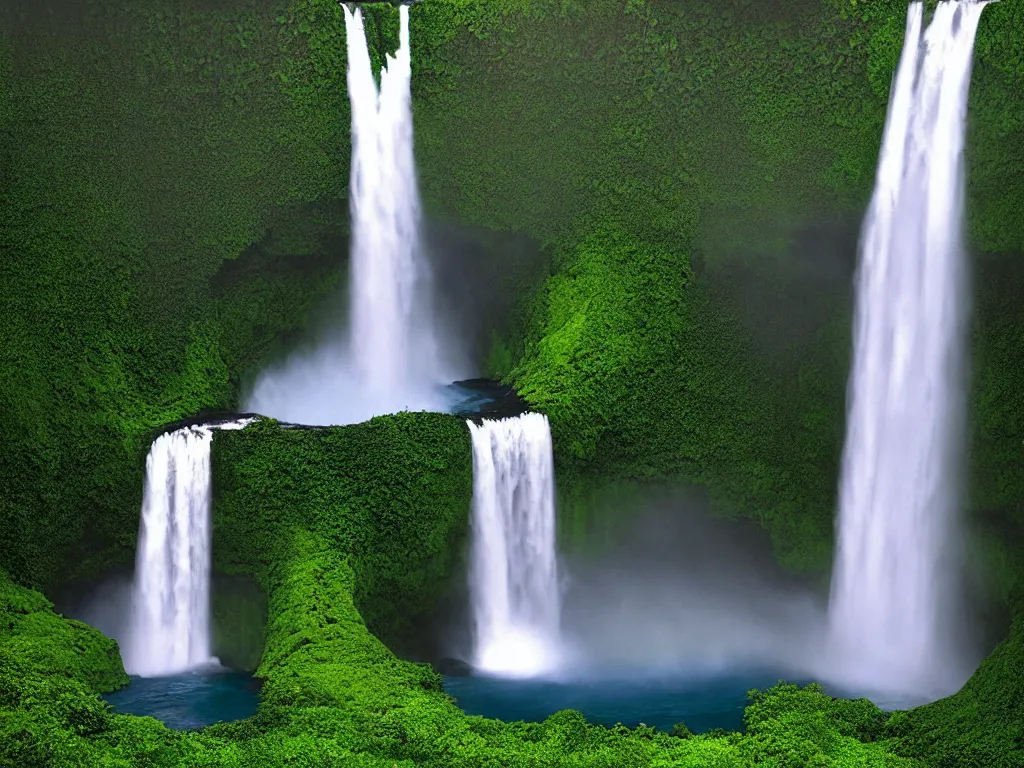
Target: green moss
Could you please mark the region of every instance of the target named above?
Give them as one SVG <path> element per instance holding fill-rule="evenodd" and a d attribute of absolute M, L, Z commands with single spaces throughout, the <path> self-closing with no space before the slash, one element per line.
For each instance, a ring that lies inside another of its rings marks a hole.
<path fill-rule="evenodd" d="M 269 565 L 288 556 L 277 549 L 293 530 L 312 530 L 335 544 L 337 551 L 359 556 L 351 562 L 358 576 L 356 598 L 366 622 L 396 649 L 415 649 L 418 623 L 431 610 L 440 584 L 449 574 L 466 527 L 472 490 L 472 464 L 467 429 L 463 420 L 448 415 L 416 413 L 377 418 L 363 424 L 331 429 L 282 429 L 272 421 L 262 421 L 242 431 L 217 432 L 214 442 L 215 532 L 214 550 L 218 567 L 227 572 L 248 572 L 264 583 Z"/>
<path fill-rule="evenodd" d="M 224 665 L 233 669 L 254 672 L 259 665 L 264 646 L 264 633 L 268 612 L 266 594 L 250 579 L 226 577 L 222 574 L 215 574 L 212 582 L 211 599 L 211 619 L 212 653 Z"/>
<path fill-rule="evenodd" d="M 887 733 L 900 739 L 899 752 L 920 758 L 932 766 L 967 768 L 1007 768 L 1024 765 L 1024 605 L 1018 605 L 1016 616 L 1009 634 L 983 663 L 961 691 L 952 696 L 929 705 L 893 715 L 886 727 Z"/>
<path fill-rule="evenodd" d="M 631 393 L 665 366 L 664 351 L 680 334 L 688 265 L 685 255 L 647 247 L 612 228 L 591 233 L 573 252 L 566 254 L 556 274 L 547 281 L 545 299 L 535 336 L 519 366 L 509 374 L 521 395 L 546 413 L 555 421 L 561 450 L 579 458 L 594 458 L 598 441 L 605 431 L 616 426 L 615 417 Z"/>

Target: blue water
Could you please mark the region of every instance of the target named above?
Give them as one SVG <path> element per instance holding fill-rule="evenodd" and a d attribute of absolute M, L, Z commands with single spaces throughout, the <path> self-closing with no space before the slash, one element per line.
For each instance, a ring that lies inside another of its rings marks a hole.
<path fill-rule="evenodd" d="M 475 677 L 444 677 L 444 689 L 466 713 L 508 721 L 540 722 L 557 711 L 571 709 L 581 711 L 591 722 L 611 727 L 619 723 L 633 728 L 641 723 L 669 732 L 675 723 L 684 722 L 693 733 L 703 733 L 715 728 L 742 730 L 747 691 L 753 688 L 764 689 L 776 684 L 782 676 L 764 672 L 722 673 L 682 677 L 678 675 L 624 677 L 612 679 L 587 679 L 564 681 Z"/>
<path fill-rule="evenodd" d="M 527 410 L 526 404 L 512 388 L 492 380 L 479 379 L 454 382 L 444 387 L 444 397 L 447 402 L 447 411 L 465 418 L 482 418 L 497 419 L 520 415 Z"/>
<path fill-rule="evenodd" d="M 204 670 L 167 677 L 151 678 L 132 677 L 130 684 L 118 691 L 103 697 L 118 713 L 152 717 L 177 730 L 192 730 L 219 722 L 227 722 L 244 719 L 254 714 L 258 704 L 258 683 L 251 676 L 227 670 L 213 672 Z"/>

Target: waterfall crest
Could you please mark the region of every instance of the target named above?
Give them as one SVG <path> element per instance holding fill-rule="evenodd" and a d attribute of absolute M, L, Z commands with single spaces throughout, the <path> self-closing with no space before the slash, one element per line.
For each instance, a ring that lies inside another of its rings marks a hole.
<path fill-rule="evenodd" d="M 473 448 L 474 487 L 471 523 L 472 535 L 471 594 L 475 633 L 475 667 L 487 673 L 514 676 L 530 676 L 552 671 L 558 663 L 561 603 L 557 564 L 553 459 L 550 429 L 546 415 L 530 413 L 497 421 L 483 420 L 480 425 L 469 422 Z"/>
<path fill-rule="evenodd" d="M 125 668 L 128 673 L 147 677 L 169 675 L 218 661 L 211 656 L 210 624 L 211 510 L 212 499 L 210 453 L 214 429 L 240 429 L 251 421 L 244 421 L 214 425 L 191 426 L 161 435 L 154 442 L 147 457 L 144 493 L 137 549 L 129 636 L 125 645 Z"/>
<path fill-rule="evenodd" d="M 966 405 L 966 333 L 968 297 L 961 233 L 963 214 L 963 146 L 974 41 L 984 2 L 940 2 L 925 32 L 923 3 L 914 1 L 908 9 L 905 44 L 893 84 L 874 192 L 863 227 L 857 278 L 853 365 L 849 382 L 847 432 L 841 471 L 836 559 L 830 601 L 830 634 L 842 676 L 862 686 L 911 694 L 943 695 L 956 689 L 966 678 L 950 641 L 952 600 L 957 585 L 954 528 L 961 499 L 960 479 Z"/>

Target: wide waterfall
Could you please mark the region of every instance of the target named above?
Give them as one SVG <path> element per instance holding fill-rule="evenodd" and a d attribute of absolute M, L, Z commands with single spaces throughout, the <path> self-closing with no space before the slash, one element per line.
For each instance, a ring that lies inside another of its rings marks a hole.
<path fill-rule="evenodd" d="M 130 629 L 125 646 L 125 668 L 129 673 L 147 677 L 173 674 L 217 661 L 211 657 L 210 624 L 211 521 L 211 480 L 210 453 L 213 428 L 234 429 L 245 427 L 249 420 L 223 424 L 187 427 L 160 436 L 153 443 L 147 458 L 144 494 L 137 549 Z"/>
<path fill-rule="evenodd" d="M 331 336 L 311 352 L 297 352 L 282 366 L 262 372 L 244 408 L 297 424 L 347 424 L 406 409 L 445 410 L 446 403 L 439 388 L 455 377 L 446 361 L 452 356 L 451 345 L 441 345 L 431 301 L 434 288 L 421 243 L 421 209 L 414 161 L 409 6 L 400 6 L 400 46 L 381 71 L 379 90 L 375 79 L 361 9 L 344 7 L 348 62 L 347 79 L 350 99 L 352 155 L 350 186 L 351 233 L 348 332 Z"/>
<path fill-rule="evenodd" d="M 965 340 L 968 311 L 967 275 L 961 238 L 965 120 L 975 37 L 984 2 L 940 2 L 925 32 L 923 3 L 914 1 L 908 10 L 904 48 L 893 85 L 874 192 L 863 228 L 857 286 L 853 363 L 849 387 L 848 419 L 840 488 L 837 550 L 830 605 L 830 630 L 842 677 L 870 689 L 933 697 L 951 692 L 966 678 L 950 638 L 957 585 L 954 527 L 961 502 L 961 471 L 966 401 Z"/>
<path fill-rule="evenodd" d="M 512 676 L 529 676 L 552 671 L 558 663 L 561 601 L 557 566 L 553 460 L 551 436 L 547 416 L 531 413 L 513 418 L 469 424 L 473 446 L 474 490 L 471 522 L 472 536 L 471 594 L 475 632 L 475 668 L 488 673 Z"/>

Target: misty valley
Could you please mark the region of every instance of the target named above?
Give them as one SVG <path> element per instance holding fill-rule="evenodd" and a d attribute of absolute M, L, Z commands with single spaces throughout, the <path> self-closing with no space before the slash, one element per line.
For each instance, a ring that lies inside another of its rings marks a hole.
<path fill-rule="evenodd" d="M 225 0 L 217 3 L 6 0 L 0 11 L 0 247 L 5 265 L 3 498 L 0 518 L 0 766 L 356 766 L 360 768 L 865 766 L 1010 768 L 1024 764 L 1024 320 L 1024 219 L 1022 3 L 1012 0 L 722 2 L 642 0 Z"/>

